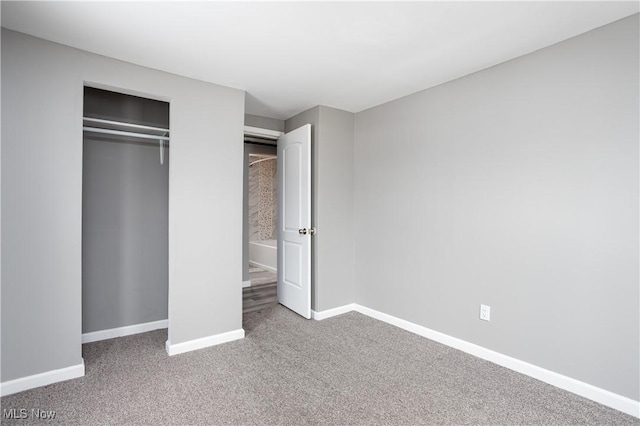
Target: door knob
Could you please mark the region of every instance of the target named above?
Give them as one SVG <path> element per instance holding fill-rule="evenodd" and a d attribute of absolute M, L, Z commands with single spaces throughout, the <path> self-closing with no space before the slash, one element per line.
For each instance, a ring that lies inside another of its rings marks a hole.
<path fill-rule="evenodd" d="M 306 228 L 299 229 L 299 234 L 304 235 L 308 234 L 306 233 L 308 232 Z"/>
<path fill-rule="evenodd" d="M 308 231 L 309 235 L 314 235 L 316 233 L 316 229 L 314 228 L 309 228 Z"/>

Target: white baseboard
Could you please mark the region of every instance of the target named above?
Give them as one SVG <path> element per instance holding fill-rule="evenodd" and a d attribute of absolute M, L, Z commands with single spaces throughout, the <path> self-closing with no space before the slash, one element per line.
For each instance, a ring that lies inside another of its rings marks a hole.
<path fill-rule="evenodd" d="M 85 371 L 84 360 L 82 363 L 72 366 L 60 369 L 52 370 L 42 373 L 24 377 L 0 383 L 0 396 L 5 396 L 31 389 L 59 382 L 81 377 L 85 375 Z"/>
<path fill-rule="evenodd" d="M 82 334 L 82 343 L 88 343 L 119 337 L 142 333 L 159 329 L 168 328 L 168 320 L 160 320 L 157 321 L 139 324 L 92 332 Z"/>
<path fill-rule="evenodd" d="M 245 334 L 243 329 L 240 329 L 231 331 L 185 342 L 176 344 L 171 344 L 168 339 L 166 342 L 166 351 L 171 356 L 220 344 L 244 338 Z"/>
<path fill-rule="evenodd" d="M 356 304 L 350 304 L 334 308 L 322 311 L 311 311 L 312 317 L 315 320 L 322 320 L 356 310 Z"/>
<path fill-rule="evenodd" d="M 249 262 L 250 266 L 254 266 L 270 272 L 277 273 L 277 269 L 270 266 L 253 261 L 251 261 Z"/>
<path fill-rule="evenodd" d="M 354 303 L 354 310 L 363 314 L 390 324 L 411 332 L 505 367 L 581 396 L 638 418 L 640 418 L 640 402 L 631 399 L 563 375 L 488 349 L 472 343 L 450 336 L 410 322 Z"/>
<path fill-rule="evenodd" d="M 245 281 L 243 281 L 243 283 L 242 287 L 244 288 L 251 287 L 251 281 L 249 280 Z"/>

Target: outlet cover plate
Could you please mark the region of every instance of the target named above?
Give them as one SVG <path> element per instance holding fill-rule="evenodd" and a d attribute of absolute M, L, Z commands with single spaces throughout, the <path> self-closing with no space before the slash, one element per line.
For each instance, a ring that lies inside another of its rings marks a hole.
<path fill-rule="evenodd" d="M 490 306 L 481 304 L 480 307 L 480 318 L 481 320 L 490 321 Z"/>

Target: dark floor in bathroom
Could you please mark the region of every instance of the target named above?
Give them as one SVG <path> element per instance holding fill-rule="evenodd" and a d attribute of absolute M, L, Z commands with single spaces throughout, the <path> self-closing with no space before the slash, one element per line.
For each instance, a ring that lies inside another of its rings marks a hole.
<path fill-rule="evenodd" d="M 276 273 L 271 272 L 255 267 L 250 267 L 249 271 L 249 275 L 251 283 L 251 287 L 243 288 L 243 313 L 256 311 L 273 306 L 277 304 L 277 277 Z"/>

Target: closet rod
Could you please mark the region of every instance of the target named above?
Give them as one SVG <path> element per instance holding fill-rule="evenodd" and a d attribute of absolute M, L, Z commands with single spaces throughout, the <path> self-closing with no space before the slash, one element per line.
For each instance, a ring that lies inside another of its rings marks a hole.
<path fill-rule="evenodd" d="M 122 127 L 126 127 L 143 130 L 147 130 L 163 132 L 169 132 L 169 128 L 162 128 L 135 124 L 123 122 L 108 120 L 87 117 L 83 117 L 83 122 L 89 122 L 102 124 L 122 126 Z"/>
<path fill-rule="evenodd" d="M 94 133 L 99 133 L 115 135 L 128 136 L 147 139 L 152 139 L 158 141 L 160 140 L 169 142 L 170 138 L 166 136 L 159 136 L 140 133 L 123 131 L 83 126 L 83 130 Z"/>

